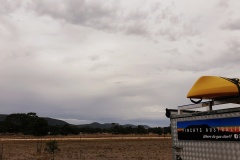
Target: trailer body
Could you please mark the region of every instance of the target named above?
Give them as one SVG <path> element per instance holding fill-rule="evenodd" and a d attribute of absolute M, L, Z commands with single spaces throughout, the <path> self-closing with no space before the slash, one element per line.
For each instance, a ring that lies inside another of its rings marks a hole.
<path fill-rule="evenodd" d="M 178 107 L 178 110 L 167 110 L 166 114 L 170 119 L 171 124 L 172 144 L 172 150 L 173 160 L 240 160 L 240 107 L 223 109 L 216 110 L 212 110 L 212 106 L 227 103 L 240 103 L 240 97 L 235 97 L 216 101 L 203 102 L 199 104 L 186 105 Z M 197 108 L 200 107 L 207 107 L 207 111 L 195 111 L 189 110 L 187 109 Z"/>

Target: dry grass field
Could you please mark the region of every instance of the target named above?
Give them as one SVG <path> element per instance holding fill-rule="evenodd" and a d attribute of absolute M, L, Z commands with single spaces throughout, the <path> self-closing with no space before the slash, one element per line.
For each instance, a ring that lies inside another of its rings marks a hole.
<path fill-rule="evenodd" d="M 57 137 L 60 139 L 57 140 L 60 150 L 55 153 L 55 160 L 170 160 L 172 155 L 171 150 L 171 139 L 159 139 L 159 137 L 141 137 L 134 138 L 128 137 L 104 137 L 104 139 L 98 139 L 95 137 L 89 137 L 89 139 L 79 138 L 75 138 L 71 139 L 68 137 Z M 37 152 L 37 146 L 40 146 L 40 141 L 35 139 L 7 140 L 7 138 L 1 138 L 1 147 L 3 143 L 3 149 L 2 160 L 50 160 L 52 155 L 45 151 L 44 152 L 45 145 L 50 139 L 46 138 L 42 140 L 42 144 L 41 153 Z M 55 139 L 52 136 L 51 139 Z"/>

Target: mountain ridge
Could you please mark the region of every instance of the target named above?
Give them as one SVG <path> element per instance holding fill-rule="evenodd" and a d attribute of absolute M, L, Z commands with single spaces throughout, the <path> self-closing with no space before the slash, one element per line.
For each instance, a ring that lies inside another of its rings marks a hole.
<path fill-rule="evenodd" d="M 74 125 L 76 124 L 71 124 L 62 120 L 57 119 L 48 117 L 41 117 L 39 118 L 44 118 L 48 123 L 50 126 L 61 125 L 70 125 L 75 126 L 81 128 L 87 127 L 92 128 L 108 129 L 114 126 L 114 125 L 118 125 L 124 127 L 124 128 L 127 127 L 137 128 L 139 126 L 137 125 L 127 124 L 121 125 L 118 123 L 104 123 L 102 124 L 98 122 L 94 122 L 89 124 L 82 124 Z M 5 120 L 5 118 L 9 115 L 5 114 L 0 114 L 0 122 Z M 145 129 L 152 128 L 146 125 L 140 125 L 143 126 Z"/>

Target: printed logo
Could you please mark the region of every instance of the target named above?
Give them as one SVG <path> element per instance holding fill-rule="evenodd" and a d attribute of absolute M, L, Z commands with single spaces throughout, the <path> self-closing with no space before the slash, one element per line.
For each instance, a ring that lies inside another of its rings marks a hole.
<path fill-rule="evenodd" d="M 237 139 L 239 138 L 238 134 L 234 134 L 234 138 Z"/>

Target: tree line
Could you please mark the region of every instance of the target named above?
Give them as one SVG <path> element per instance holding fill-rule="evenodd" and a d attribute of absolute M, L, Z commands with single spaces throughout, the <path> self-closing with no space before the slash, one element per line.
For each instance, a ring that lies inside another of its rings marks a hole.
<path fill-rule="evenodd" d="M 47 121 L 44 118 L 38 117 L 36 113 L 32 112 L 26 114 L 24 113 L 17 113 L 8 115 L 5 119 L 5 120 L 0 122 L 0 133 L 6 134 L 7 133 L 12 133 L 16 134 L 21 133 L 25 135 L 43 136 L 48 135 L 68 135 L 89 134 L 101 133 L 122 134 L 147 134 L 152 133 L 161 135 L 164 134 L 170 133 L 170 127 L 164 127 L 144 128 L 144 126 L 139 125 L 136 127 L 129 126 L 125 127 L 122 126 L 114 123 L 112 123 L 112 127 L 103 129 L 101 128 L 92 128 L 88 126 L 82 127 L 78 127 L 74 125 L 67 124 L 63 125 L 49 125 Z"/>

